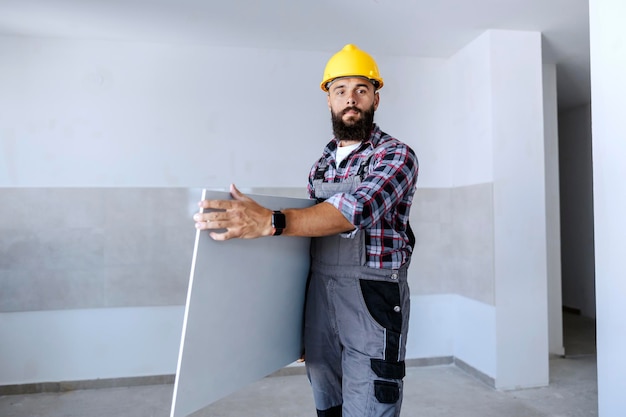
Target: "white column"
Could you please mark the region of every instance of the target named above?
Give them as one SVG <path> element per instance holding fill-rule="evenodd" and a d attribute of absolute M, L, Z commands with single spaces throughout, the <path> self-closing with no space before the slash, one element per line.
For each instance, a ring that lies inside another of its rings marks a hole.
<path fill-rule="evenodd" d="M 549 353 L 557 355 L 564 355 L 562 312 L 561 257 L 560 201 L 559 196 L 559 160 L 558 137 L 557 88 L 556 66 L 552 64 L 543 64 L 543 73 L 544 117 L 545 176 L 546 192 L 546 218 L 548 302 Z"/>
<path fill-rule="evenodd" d="M 626 122 L 624 100 L 626 96 L 626 31 L 623 26 L 626 16 L 626 3 L 622 0 L 590 0 L 591 70 L 592 104 L 593 164 L 596 289 L 597 347 L 599 416 L 604 417 L 621 417 L 626 415 L 626 379 L 624 375 L 626 371 L 626 270 L 626 187 L 624 183 L 626 176 Z"/>
<path fill-rule="evenodd" d="M 494 237 L 497 367 L 496 387 L 502 389 L 548 385 L 549 371 L 547 288 L 546 200 L 545 177 L 541 33 L 534 32 L 492 31 L 490 62 L 491 67 L 493 118 L 494 230 Z"/>

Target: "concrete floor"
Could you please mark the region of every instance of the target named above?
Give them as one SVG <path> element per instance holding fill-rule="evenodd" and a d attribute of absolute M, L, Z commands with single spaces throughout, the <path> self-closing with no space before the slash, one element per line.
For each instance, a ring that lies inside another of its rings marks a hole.
<path fill-rule="evenodd" d="M 568 316 L 564 321 L 569 330 L 565 330 L 566 357 L 553 357 L 550 362 L 550 387 L 501 392 L 494 390 L 453 365 L 408 368 L 405 380 L 405 393 L 402 415 L 421 417 L 591 417 L 598 415 L 595 340 L 590 340 L 594 333 L 588 329 L 593 323 Z M 113 416 L 136 417 L 169 417 L 173 385 L 159 385 L 8 396 L 0 397 L 0 417 L 96 417 Z M 193 414 L 193 417 L 311 417 L 316 415 L 307 378 L 301 375 L 268 377 Z M 575 351 L 568 353 L 568 337 Z"/>

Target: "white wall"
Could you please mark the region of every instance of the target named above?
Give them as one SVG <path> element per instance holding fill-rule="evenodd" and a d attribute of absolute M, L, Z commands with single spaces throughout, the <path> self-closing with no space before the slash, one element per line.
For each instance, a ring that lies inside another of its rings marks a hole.
<path fill-rule="evenodd" d="M 17 186 L 155 186 L 226 185 L 233 180 L 245 185 L 271 185 L 300 186 L 329 131 L 323 94 L 315 86 L 325 54 L 129 43 L 22 38 L 2 38 L 0 42 L 0 54 L 9 65 L 3 66 L 0 76 L 3 158 L 0 171 L 0 185 Z M 283 153 L 298 148 L 288 157 Z M 283 175 L 283 168 L 295 175 Z"/>
<path fill-rule="evenodd" d="M 376 119 L 385 131 L 410 144 L 417 154 L 420 165 L 418 188 L 428 188 L 449 187 L 454 152 L 450 152 L 451 138 L 447 130 L 451 116 L 449 96 L 449 72 L 447 60 L 392 56 L 379 58 L 379 66 L 386 84 L 381 91 L 381 103 L 376 114 Z"/>
<path fill-rule="evenodd" d="M 184 310 L 182 306 L 164 307 L 42 311 L 21 313 L 0 313 L 0 334 L 4 335 L 0 349 L 0 385 L 89 380 L 99 378 L 112 378 L 174 374 L 181 335 Z"/>
<path fill-rule="evenodd" d="M 559 186 L 559 151 L 557 101 L 557 89 L 556 66 L 552 64 L 543 64 L 544 131 L 546 222 L 546 255 L 548 284 L 549 348 L 550 354 L 564 355 L 562 308 L 561 240 L 561 226 Z"/>
<path fill-rule="evenodd" d="M 450 63 L 451 82 L 449 104 L 451 110 L 447 124 L 451 144 L 447 151 L 452 155 L 453 161 L 449 186 L 461 186 L 493 182 L 493 110 L 490 59 L 490 37 L 487 33 L 480 36 L 452 57 Z"/>
<path fill-rule="evenodd" d="M 411 301 L 411 316 L 407 346 L 407 358 L 427 358 L 453 356 L 462 360 L 482 373 L 492 378 L 497 377 L 494 358 L 496 354 L 495 331 L 495 308 L 486 304 L 454 294 L 412 296 Z"/>
<path fill-rule="evenodd" d="M 111 42 L 1 37 L 0 52 L 4 63 L 0 68 L 0 186 L 225 186 L 232 182 L 245 186 L 305 187 L 309 168 L 331 136 L 330 121 L 325 96 L 319 88 L 323 66 L 331 53 Z M 386 82 L 377 119 L 383 129 L 412 145 L 428 160 L 430 155 L 437 154 L 441 115 L 437 114 L 436 93 L 444 78 L 439 69 L 444 63 L 440 60 L 399 57 L 377 57 Z M 436 182 L 437 175 L 426 170 L 420 185 Z M 431 169 L 444 170 L 446 166 L 438 163 Z"/>
<path fill-rule="evenodd" d="M 623 350 L 626 345 L 626 302 L 626 283 L 624 279 L 626 268 L 626 244 L 624 238 L 626 234 L 626 189 L 623 182 L 626 177 L 626 165 L 623 160 L 626 153 L 626 119 L 624 115 L 624 98 L 626 94 L 626 34 L 623 23 L 626 18 L 626 3 L 620 0 L 590 0 L 591 72 L 593 136 L 593 171 L 595 235 L 595 257 L 596 289 L 598 389 L 599 415 L 603 417 L 620 417 L 626 415 L 626 377 L 626 357 Z"/>
<path fill-rule="evenodd" d="M 541 35 L 533 32 L 512 32 L 494 31 L 491 42 L 491 77 L 493 95 L 494 165 L 494 198 L 497 341 L 497 387 L 510 388 L 548 385 L 549 380 L 548 357 L 546 230 L 545 175 Z"/>

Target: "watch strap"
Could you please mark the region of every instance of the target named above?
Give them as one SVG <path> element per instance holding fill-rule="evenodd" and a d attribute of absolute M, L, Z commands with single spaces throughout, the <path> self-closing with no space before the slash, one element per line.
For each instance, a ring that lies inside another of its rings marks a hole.
<path fill-rule="evenodd" d="M 286 219 L 285 214 L 280 211 L 273 211 L 272 216 L 272 225 L 274 229 L 274 231 L 273 236 L 277 236 L 281 235 L 286 227 Z"/>

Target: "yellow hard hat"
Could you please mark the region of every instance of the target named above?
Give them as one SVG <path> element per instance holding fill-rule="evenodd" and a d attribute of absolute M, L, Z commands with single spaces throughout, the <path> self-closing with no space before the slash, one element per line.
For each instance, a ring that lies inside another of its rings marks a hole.
<path fill-rule="evenodd" d="M 342 77 L 363 77 L 371 80 L 377 90 L 383 87 L 383 80 L 380 76 L 376 62 L 370 55 L 352 44 L 347 44 L 338 52 L 330 58 L 326 65 L 320 86 L 323 91 L 327 92 L 329 83 L 335 79 Z"/>

